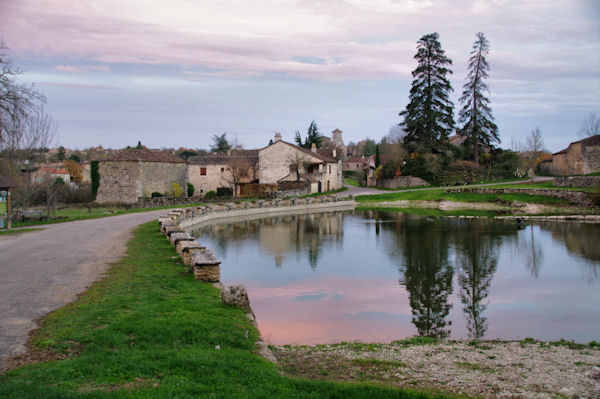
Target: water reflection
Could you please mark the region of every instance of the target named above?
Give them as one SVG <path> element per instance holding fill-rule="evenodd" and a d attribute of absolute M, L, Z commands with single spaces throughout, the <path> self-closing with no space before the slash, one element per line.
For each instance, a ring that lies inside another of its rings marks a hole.
<path fill-rule="evenodd" d="M 511 221 L 500 222 L 489 219 L 463 219 L 431 218 L 399 213 L 374 212 L 352 213 L 333 212 L 324 214 L 277 217 L 211 226 L 194 233 L 210 247 L 216 249 L 223 262 L 222 273 L 225 284 L 241 283 L 247 286 L 262 333 L 275 344 L 296 343 L 303 344 L 322 343 L 353 339 L 387 341 L 415 334 L 431 337 L 514 339 L 532 336 L 542 339 L 561 339 L 589 340 L 600 338 L 600 294 L 594 286 L 599 274 L 600 251 L 596 243 L 600 226 L 574 223 L 543 223 L 520 226 Z"/>
<path fill-rule="evenodd" d="M 192 232 L 197 238 L 208 234 L 215 240 L 220 253 L 227 255 L 227 248 L 231 241 L 238 242 L 257 237 L 262 248 L 273 255 L 274 266 L 281 268 L 287 254 L 295 253 L 300 256 L 306 254 L 308 263 L 313 271 L 318 267 L 320 253 L 325 250 L 336 248 L 342 243 L 343 233 L 343 212 L 332 212 L 316 214 L 278 216 L 255 220 L 248 220 L 232 223 L 212 225 Z"/>

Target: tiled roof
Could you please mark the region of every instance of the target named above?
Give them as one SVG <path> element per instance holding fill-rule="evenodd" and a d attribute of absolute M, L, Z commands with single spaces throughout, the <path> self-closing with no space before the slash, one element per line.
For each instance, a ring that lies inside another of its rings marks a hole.
<path fill-rule="evenodd" d="M 9 177 L 0 177 L 0 188 L 13 188 L 18 186 L 16 181 L 13 179 Z"/>
<path fill-rule="evenodd" d="M 247 160 L 250 164 L 254 165 L 258 163 L 258 150 L 232 150 L 229 155 L 227 154 L 212 153 L 204 155 L 192 156 L 188 159 L 188 163 L 192 164 L 205 165 L 223 165 L 228 163 L 233 160 L 238 159 L 243 159 Z"/>
<path fill-rule="evenodd" d="M 569 143 L 569 147 L 574 144 L 582 144 L 584 148 L 585 147 L 590 146 L 600 146 L 600 135 L 595 135 L 588 137 L 570 144 Z M 553 154 L 553 155 L 557 155 L 566 153 L 568 149 L 568 147 L 558 152 Z"/>
<path fill-rule="evenodd" d="M 127 150 L 122 150 L 109 155 L 105 158 L 99 161 L 116 162 L 152 162 L 175 163 L 185 163 L 186 161 L 170 151 L 149 150 L 141 149 L 142 150 L 134 149 L 125 149 Z"/>

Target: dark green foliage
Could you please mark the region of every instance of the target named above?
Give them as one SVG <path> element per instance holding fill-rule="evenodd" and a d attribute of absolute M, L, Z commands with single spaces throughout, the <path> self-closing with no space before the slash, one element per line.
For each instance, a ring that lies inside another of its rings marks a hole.
<path fill-rule="evenodd" d="M 193 184 L 188 182 L 187 185 L 187 195 L 188 197 L 192 197 L 194 193 L 195 189 L 194 185 Z"/>
<path fill-rule="evenodd" d="M 205 197 L 207 199 L 212 199 L 216 197 L 216 192 L 213 190 L 209 190 L 211 191 L 206 192 Z"/>
<path fill-rule="evenodd" d="M 376 145 L 375 156 L 375 166 L 378 167 L 381 165 L 381 161 L 380 148 L 379 144 Z"/>
<path fill-rule="evenodd" d="M 365 143 L 362 154 L 364 156 L 370 156 L 375 154 L 377 145 L 375 141 L 373 139 L 367 138 L 366 140 L 365 138 Z"/>
<path fill-rule="evenodd" d="M 405 110 L 399 114 L 404 119 L 401 125 L 406 132 L 404 144 L 410 153 L 416 151 L 422 153 L 439 152 L 443 150 L 448 138 L 454 127 L 453 105 L 449 98 L 449 93 L 453 90 L 447 76 L 453 72 L 448 68 L 452 63 L 451 59 L 445 56 L 445 51 L 441 47 L 438 33 L 432 33 L 422 37 L 418 42 L 415 58 L 418 62 L 417 68 L 412 72 L 413 80 L 408 103 Z"/>
<path fill-rule="evenodd" d="M 460 101 L 463 106 L 459 114 L 459 123 L 463 124 L 459 134 L 469 137 L 465 142 L 466 145 L 471 144 L 472 148 L 473 159 L 475 163 L 479 163 L 479 154 L 481 145 L 490 148 L 494 142 L 500 142 L 497 125 L 494 122 L 489 100 L 485 94 L 489 89 L 485 81 L 489 73 L 489 65 L 486 59 L 489 51 L 489 43 L 482 32 L 476 33 L 477 39 L 473 45 L 473 49 L 469 61 L 469 70 Z"/>
<path fill-rule="evenodd" d="M 60 177 L 56 177 L 53 184 L 55 186 L 63 186 L 65 185 L 65 181 Z"/>
<path fill-rule="evenodd" d="M 465 161 L 456 161 L 439 171 L 435 177 L 435 183 L 444 186 L 463 185 L 473 183 L 477 183 L 481 181 L 485 178 L 485 171 L 473 162 Z"/>
<path fill-rule="evenodd" d="M 60 146 L 58 150 L 57 157 L 58 160 L 60 161 L 64 161 L 65 159 L 65 148 L 62 146 Z"/>
<path fill-rule="evenodd" d="M 430 169 L 429 165 L 428 165 L 424 156 L 418 155 L 419 156 L 409 158 L 406 162 L 402 169 L 402 175 L 406 176 L 410 176 L 419 177 L 425 180 L 430 183 L 434 181 L 434 171 Z"/>
<path fill-rule="evenodd" d="M 231 145 L 228 141 L 226 137 L 226 133 L 223 133 L 221 136 L 217 135 L 212 136 L 213 144 L 210 148 L 211 153 L 212 152 L 219 153 L 226 153 L 230 150 L 232 146 Z"/>
<path fill-rule="evenodd" d="M 138 140 L 138 142 L 135 148 L 139 150 L 143 149 L 143 147 L 140 140 L 139 142 Z"/>
<path fill-rule="evenodd" d="M 308 129 L 306 137 L 303 142 L 299 131 L 296 131 L 295 138 L 296 144 L 301 147 L 308 149 L 311 149 L 313 142 L 317 148 L 321 148 L 323 137 L 319 131 L 318 127 L 314 119 L 310 124 Z"/>
<path fill-rule="evenodd" d="M 187 160 L 192 156 L 196 156 L 199 154 L 195 151 L 189 150 L 186 150 L 182 151 L 178 154 L 180 158 Z"/>
<path fill-rule="evenodd" d="M 74 162 L 80 163 L 81 161 L 80 157 L 79 156 L 75 154 L 71 154 L 68 159 L 71 160 L 76 161 Z"/>
<path fill-rule="evenodd" d="M 90 164 L 90 172 L 91 182 L 92 198 L 95 200 L 97 193 L 99 185 L 100 178 L 99 171 L 99 165 L 98 161 L 91 161 Z"/>
<path fill-rule="evenodd" d="M 391 179 L 395 177 L 396 176 L 396 172 L 399 170 L 399 166 L 398 162 L 394 161 L 389 161 L 385 163 L 386 164 L 382 167 L 381 172 L 382 176 L 387 179 Z"/>
<path fill-rule="evenodd" d="M 156 198 L 163 197 L 163 195 L 159 192 L 152 192 L 151 195 L 152 198 Z"/>
<path fill-rule="evenodd" d="M 219 197 L 229 197 L 233 196 L 233 189 L 230 187 L 218 187 L 216 192 L 216 196 Z"/>

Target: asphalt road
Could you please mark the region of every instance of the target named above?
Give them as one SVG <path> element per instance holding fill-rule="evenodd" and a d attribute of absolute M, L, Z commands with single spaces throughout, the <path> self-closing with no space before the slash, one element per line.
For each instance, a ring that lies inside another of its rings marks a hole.
<path fill-rule="evenodd" d="M 35 320 L 52 311 L 72 301 L 93 282 L 101 277 L 111 263 L 115 262 L 125 254 L 126 244 L 134 228 L 139 224 L 150 221 L 165 213 L 165 210 L 154 211 L 43 226 L 43 230 L 14 235 L 0 235 L 0 369 L 4 368 L 4 362 L 8 358 L 25 351 L 25 344 L 29 334 L 36 326 Z"/>

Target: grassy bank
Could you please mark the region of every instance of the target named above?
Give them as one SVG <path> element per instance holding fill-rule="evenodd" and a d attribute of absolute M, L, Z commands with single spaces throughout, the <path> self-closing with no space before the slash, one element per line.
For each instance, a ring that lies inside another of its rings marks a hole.
<path fill-rule="evenodd" d="M 367 195 L 358 196 L 354 199 L 360 203 L 368 203 L 387 202 L 404 200 L 413 201 L 437 201 L 474 202 L 513 202 L 515 201 L 548 205 L 566 205 L 569 203 L 565 199 L 537 195 L 521 194 L 492 194 L 470 193 L 466 192 L 446 193 L 444 189 L 435 189 L 431 190 L 425 190 L 385 194 Z"/>
<path fill-rule="evenodd" d="M 244 398 L 263 397 L 284 398 L 426 398 L 434 396 L 375 385 L 339 383 L 288 378 L 281 375 L 277 367 L 253 353 L 258 334 L 241 310 L 220 304 L 219 291 L 211 285 L 194 281 L 154 223 L 139 226 L 129 244 L 126 257 L 111 267 L 105 278 L 96 283 L 75 302 L 48 315 L 31 338 L 29 359 L 41 359 L 45 362 L 18 368 L 0 376 L 0 398 L 195 398 L 199 397 Z"/>
<path fill-rule="evenodd" d="M 86 207 L 66 207 L 58 209 L 53 213 L 55 219 L 41 220 L 32 220 L 23 222 L 19 221 L 12 221 L 12 227 L 21 227 L 51 224 L 67 222 L 79 220 L 93 219 L 112 216 L 134 213 L 144 212 L 156 210 L 180 208 L 201 205 L 199 202 L 198 204 L 180 205 L 167 206 L 163 207 L 139 208 L 103 207 L 93 207 L 89 209 Z"/>

